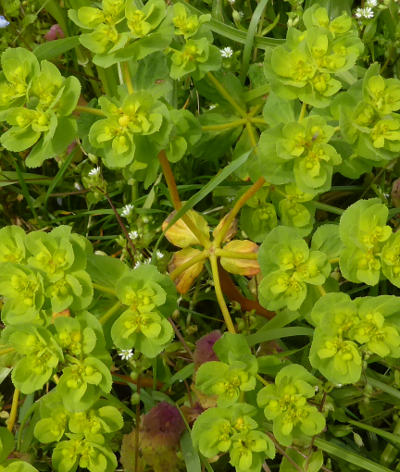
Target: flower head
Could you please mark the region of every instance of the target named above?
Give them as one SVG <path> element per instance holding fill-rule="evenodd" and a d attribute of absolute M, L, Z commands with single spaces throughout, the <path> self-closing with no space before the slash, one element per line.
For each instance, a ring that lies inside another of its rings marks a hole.
<path fill-rule="evenodd" d="M 366 7 L 374 8 L 375 7 L 378 5 L 378 0 L 367 0 L 366 5 Z"/>
<path fill-rule="evenodd" d="M 221 336 L 221 332 L 218 330 L 214 330 L 199 339 L 196 343 L 194 354 L 194 362 L 197 367 L 206 362 L 217 361 L 218 359 L 213 349 L 215 343 Z"/>
<path fill-rule="evenodd" d="M 118 351 L 118 355 L 120 356 L 122 360 L 129 360 L 133 355 L 133 350 L 131 349 L 122 349 Z"/>
<path fill-rule="evenodd" d="M 99 175 L 100 171 L 100 167 L 96 167 L 92 169 L 91 169 L 88 174 L 90 176 L 95 176 Z"/>
<path fill-rule="evenodd" d="M 128 217 L 131 213 L 134 208 L 134 205 L 132 204 L 128 204 L 124 206 L 121 211 L 121 216 L 126 217 Z"/>
<path fill-rule="evenodd" d="M 233 53 L 233 49 L 228 46 L 229 47 L 225 47 L 220 50 L 222 58 L 228 58 L 232 57 Z"/>
<path fill-rule="evenodd" d="M 139 235 L 138 231 L 137 230 L 133 230 L 128 233 L 130 239 L 133 240 L 137 239 Z"/>
<path fill-rule="evenodd" d="M 8 26 L 10 24 L 9 21 L 6 20 L 4 16 L 0 15 L 0 28 L 4 28 Z"/>
<path fill-rule="evenodd" d="M 64 33 L 59 24 L 55 24 L 53 25 L 52 25 L 49 31 L 45 34 L 45 38 L 47 41 L 51 41 L 64 38 L 65 37 Z"/>
<path fill-rule="evenodd" d="M 179 439 L 185 428 L 185 426 L 179 411 L 176 407 L 166 402 L 161 402 L 150 410 L 143 418 L 141 440 L 143 445 L 145 443 L 152 446 L 156 450 L 159 446 L 170 447 L 174 447 L 178 445 Z"/>
<path fill-rule="evenodd" d="M 355 11 L 355 17 L 359 19 L 365 18 L 366 19 L 370 19 L 374 17 L 374 12 L 370 6 L 368 6 L 364 8 L 357 8 Z"/>

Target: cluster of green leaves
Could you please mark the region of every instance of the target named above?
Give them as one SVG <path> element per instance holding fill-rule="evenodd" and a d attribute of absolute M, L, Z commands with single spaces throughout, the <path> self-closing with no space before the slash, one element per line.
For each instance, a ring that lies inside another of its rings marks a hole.
<path fill-rule="evenodd" d="M 275 384 L 268 385 L 258 392 L 257 401 L 259 406 L 264 408 L 264 413 L 266 418 L 273 421 L 273 429 L 274 435 L 279 442 L 286 446 L 290 446 L 295 438 L 300 441 L 303 436 L 313 436 L 320 433 L 325 428 L 325 419 L 321 412 L 318 411 L 317 407 L 309 404 L 307 400 L 314 397 L 318 388 L 318 381 L 301 365 L 292 364 L 281 369 L 275 378 Z"/>
<path fill-rule="evenodd" d="M 54 470 L 66 472 L 76 470 L 77 466 L 92 471 L 113 471 L 117 466 L 117 460 L 110 446 L 110 441 L 114 433 L 123 427 L 123 418 L 117 408 L 109 405 L 104 401 L 99 401 L 90 408 L 81 412 L 72 412 L 65 409 L 61 398 L 62 392 L 53 391 L 41 398 L 39 407 L 40 419 L 35 423 L 34 436 L 42 443 L 46 444 L 57 443 L 51 453 Z"/>
<path fill-rule="evenodd" d="M 398 233 L 392 233 L 392 228 L 387 225 L 388 215 L 388 208 L 377 199 L 360 200 L 348 208 L 343 214 L 340 221 L 339 230 L 340 238 L 343 244 L 343 249 L 340 254 L 340 268 L 343 275 L 347 280 L 357 283 L 365 283 L 372 286 L 378 284 L 382 273 L 395 287 L 400 287 L 400 238 Z"/>
<path fill-rule="evenodd" d="M 2 71 L 0 77 L 0 120 L 8 122 L 9 128 L 1 137 L 1 144 L 10 151 L 17 152 L 32 148 L 26 161 L 28 166 L 35 167 L 40 166 L 44 160 L 63 152 L 76 136 L 77 130 L 76 121 L 71 115 L 77 104 L 81 89 L 79 81 L 74 77 L 64 78 L 55 65 L 45 60 L 41 61 L 40 65 L 35 55 L 26 49 L 20 48 L 10 48 L 3 52 L 1 59 Z"/>
<path fill-rule="evenodd" d="M 331 106 L 332 114 L 339 122 L 342 137 L 345 142 L 343 146 L 345 154 L 349 156 L 350 164 L 343 168 L 343 174 L 350 177 L 357 177 L 362 173 L 368 171 L 373 167 L 379 167 L 396 158 L 400 149 L 400 115 L 394 112 L 400 110 L 400 81 L 394 78 L 386 79 L 379 74 L 380 68 L 379 64 L 375 63 L 365 73 L 362 79 L 358 80 L 346 91 L 337 96 Z"/>
<path fill-rule="evenodd" d="M 285 44 L 275 48 L 266 55 L 265 72 L 274 91 L 290 100 L 298 98 L 303 102 L 319 108 L 330 104 L 330 98 L 340 90 L 342 85 L 338 77 L 342 73 L 350 70 L 355 64 L 356 60 L 364 48 L 362 41 L 358 38 L 358 31 L 347 13 L 330 20 L 327 10 L 316 3 L 311 8 L 307 9 L 303 15 L 305 31 L 301 31 L 293 27 L 288 30 Z"/>
<path fill-rule="evenodd" d="M 237 472 L 258 472 L 266 456 L 272 459 L 275 455 L 275 448 L 271 439 L 261 431 L 257 421 L 252 418 L 257 412 L 255 405 L 244 403 L 244 393 L 255 391 L 258 366 L 256 357 L 252 355 L 244 336 L 225 333 L 223 337 L 214 344 L 214 350 L 220 360 L 203 363 L 196 373 L 196 387 L 205 394 L 217 396 L 217 407 L 208 409 L 198 417 L 192 431 L 193 440 L 203 455 L 210 458 L 220 454 L 229 452 L 231 464 L 235 467 Z"/>
<path fill-rule="evenodd" d="M 316 194 L 308 193 L 302 191 L 294 184 L 289 183 L 280 187 L 275 186 L 271 187 L 267 186 L 256 193 L 251 199 L 246 202 L 246 206 L 242 209 L 240 219 L 240 225 L 251 240 L 258 242 L 262 242 L 271 230 L 280 224 L 284 226 L 293 227 L 297 229 L 302 236 L 308 235 L 313 229 L 315 209 L 311 202 Z"/>
<path fill-rule="evenodd" d="M 400 308 L 400 301 L 398 297 L 389 295 L 384 295 L 373 297 L 363 297 L 352 300 L 346 293 L 332 293 L 324 296 L 315 304 L 310 316 L 316 327 L 310 352 L 310 361 L 313 367 L 317 368 L 330 382 L 337 384 L 346 384 L 355 383 L 360 379 L 363 368 L 363 360 L 375 355 L 383 359 L 387 357 L 397 359 L 400 355 L 400 326 L 398 316 Z"/>
<path fill-rule="evenodd" d="M 322 286 L 330 275 L 331 267 L 326 254 L 318 250 L 310 250 L 308 246 L 297 229 L 284 226 L 278 226 L 269 233 L 260 247 L 258 258 L 261 270 L 264 276 L 259 286 L 259 300 L 267 309 L 276 310 L 286 307 L 292 310 L 297 310 L 304 304 L 308 308 L 315 297 L 315 292 L 312 287 Z"/>
<path fill-rule="evenodd" d="M 34 434 L 39 441 L 46 444 L 54 443 L 52 457 L 54 470 L 64 472 L 76 470 L 78 466 L 94 472 L 108 472 L 117 468 L 117 460 L 108 443 L 113 433 L 123 427 L 121 412 L 100 397 L 110 393 L 112 384 L 110 351 L 116 347 L 123 349 L 133 349 L 149 358 L 158 355 L 173 338 L 173 329 L 166 319 L 177 306 L 174 283 L 166 276 L 160 274 L 154 266 L 144 265 L 130 271 L 123 263 L 104 256 L 93 255 L 91 245 L 87 239 L 72 232 L 70 226 L 59 226 L 50 232 L 36 231 L 27 234 L 18 226 L 9 226 L 0 229 L 0 292 L 3 297 L 2 320 L 5 326 L 1 334 L 1 344 L 8 356 L 1 362 L 12 367 L 12 381 L 15 387 L 26 395 L 42 390 L 45 385 L 54 382 L 56 387 L 40 401 L 40 417 L 35 425 Z M 117 299 L 106 314 L 103 301 L 95 299 L 92 279 L 103 281 L 105 272 L 112 281 L 112 287 L 99 287 Z M 112 341 L 105 339 L 102 324 L 116 311 L 120 311 L 125 306 L 126 310 L 110 325 Z M 93 309 L 96 315 L 89 312 L 88 308 Z M 98 318 L 104 313 L 105 319 Z"/>
<path fill-rule="evenodd" d="M 111 336 L 116 346 L 122 349 L 134 348 L 148 357 L 152 358 L 158 355 L 172 339 L 174 335 L 171 325 L 166 318 L 172 313 L 176 305 L 176 297 L 174 284 L 168 277 L 160 274 L 154 266 L 148 265 L 143 265 L 118 279 L 116 286 L 116 292 L 121 303 L 128 308 L 117 319 L 111 327 Z"/>

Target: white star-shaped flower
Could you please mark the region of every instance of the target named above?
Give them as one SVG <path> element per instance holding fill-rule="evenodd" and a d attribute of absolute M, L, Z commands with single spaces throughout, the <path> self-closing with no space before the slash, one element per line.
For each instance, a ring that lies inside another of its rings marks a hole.
<path fill-rule="evenodd" d="M 229 47 L 224 47 L 224 48 L 220 50 L 221 54 L 222 57 L 226 58 L 230 58 L 233 54 L 233 49 L 228 46 Z"/>
<path fill-rule="evenodd" d="M 88 174 L 90 176 L 95 176 L 99 175 L 100 171 L 100 167 L 96 167 L 92 169 L 91 169 Z"/>
<path fill-rule="evenodd" d="M 133 350 L 131 349 L 123 349 L 118 351 L 118 355 L 120 356 L 122 360 L 128 360 L 133 357 Z"/>
<path fill-rule="evenodd" d="M 126 217 L 128 217 L 134 208 L 134 205 L 132 204 L 128 204 L 124 206 L 121 211 L 121 216 Z"/>
<path fill-rule="evenodd" d="M 135 230 L 128 232 L 130 239 L 134 240 L 138 238 L 139 234 L 138 235 L 138 231 Z"/>

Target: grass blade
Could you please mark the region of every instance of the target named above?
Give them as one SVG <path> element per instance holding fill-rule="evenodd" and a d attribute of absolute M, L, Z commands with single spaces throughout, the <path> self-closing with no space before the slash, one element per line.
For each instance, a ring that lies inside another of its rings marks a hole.
<path fill-rule="evenodd" d="M 340 459 L 350 463 L 364 470 L 371 472 L 392 472 L 387 468 L 356 453 L 355 453 L 344 447 L 339 446 L 335 443 L 331 441 L 327 441 L 320 438 L 315 438 L 314 445 L 330 455 L 334 456 Z"/>

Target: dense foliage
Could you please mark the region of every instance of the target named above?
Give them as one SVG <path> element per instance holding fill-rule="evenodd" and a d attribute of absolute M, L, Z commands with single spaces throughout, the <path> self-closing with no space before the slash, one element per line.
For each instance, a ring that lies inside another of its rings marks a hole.
<path fill-rule="evenodd" d="M 400 373 L 400 237 L 398 216 L 400 204 L 400 3 L 395 0 L 199 0 L 193 2 L 153 0 L 0 0 L 0 127 L 0 393 L 0 469 L 8 472 L 145 471 L 331 472 L 400 470 Z"/>

